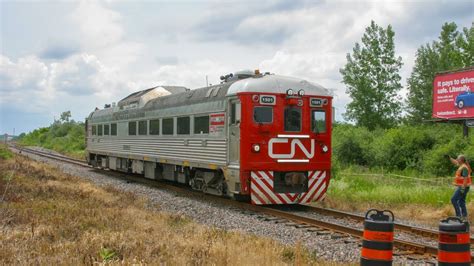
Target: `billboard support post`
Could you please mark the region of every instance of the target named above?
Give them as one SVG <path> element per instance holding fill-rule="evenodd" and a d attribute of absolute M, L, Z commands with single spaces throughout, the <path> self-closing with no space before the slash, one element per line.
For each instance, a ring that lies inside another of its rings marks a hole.
<path fill-rule="evenodd" d="M 469 128 L 467 124 L 468 122 L 468 120 L 465 120 L 463 124 L 463 136 L 466 138 L 468 138 L 469 134 Z"/>

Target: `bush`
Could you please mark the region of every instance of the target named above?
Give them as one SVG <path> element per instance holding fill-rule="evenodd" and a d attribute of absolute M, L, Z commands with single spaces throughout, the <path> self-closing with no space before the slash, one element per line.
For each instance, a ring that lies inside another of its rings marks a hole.
<path fill-rule="evenodd" d="M 448 154 L 454 157 L 462 153 L 474 163 L 474 135 L 467 139 L 462 137 L 462 129 L 460 125 L 452 124 L 403 125 L 392 129 L 370 131 L 365 128 L 347 124 L 335 124 L 333 131 L 333 176 L 342 169 L 346 169 L 355 166 L 374 169 L 382 167 L 393 172 L 401 171 L 413 175 L 421 173 L 439 176 L 452 175 L 452 168 L 449 161 L 444 156 Z"/>
<path fill-rule="evenodd" d="M 357 127 L 347 124 L 340 125 L 336 125 L 333 130 L 333 148 L 334 160 L 338 162 L 336 164 L 348 165 L 353 164 L 368 166 L 373 161 L 374 157 L 371 151 L 371 145 L 373 138 L 373 134 L 367 129 L 363 127 Z"/>
<path fill-rule="evenodd" d="M 376 152 L 376 164 L 391 170 L 417 169 L 421 169 L 421 159 L 426 151 L 432 148 L 436 141 L 434 137 L 430 135 L 428 131 L 423 127 L 416 127 L 402 126 L 400 127 L 387 130 L 381 137 L 377 138 L 373 146 L 373 147 L 377 147 Z"/>
<path fill-rule="evenodd" d="M 82 158 L 85 150 L 85 133 L 84 124 L 80 122 L 77 122 L 73 121 L 56 121 L 49 127 L 37 129 L 25 135 L 19 140 L 20 144 L 30 146 L 38 146 L 54 150 L 78 158 Z"/>

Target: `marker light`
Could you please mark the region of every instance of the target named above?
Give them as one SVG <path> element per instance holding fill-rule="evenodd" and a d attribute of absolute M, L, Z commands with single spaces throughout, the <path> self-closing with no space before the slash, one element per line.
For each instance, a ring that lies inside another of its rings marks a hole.
<path fill-rule="evenodd" d="M 260 145 L 256 144 L 253 144 L 252 147 L 252 151 L 255 152 L 259 152 L 260 150 Z"/>
<path fill-rule="evenodd" d="M 259 102 L 259 95 L 253 95 L 252 98 L 253 102 Z"/>
<path fill-rule="evenodd" d="M 322 150 L 325 154 L 326 153 L 329 151 L 329 148 L 325 145 L 322 146 Z"/>
<path fill-rule="evenodd" d="M 292 89 L 288 89 L 286 92 L 288 96 L 293 96 L 294 95 L 294 91 Z"/>
<path fill-rule="evenodd" d="M 305 93 L 303 89 L 302 89 L 298 91 L 298 95 L 300 96 L 304 96 Z"/>

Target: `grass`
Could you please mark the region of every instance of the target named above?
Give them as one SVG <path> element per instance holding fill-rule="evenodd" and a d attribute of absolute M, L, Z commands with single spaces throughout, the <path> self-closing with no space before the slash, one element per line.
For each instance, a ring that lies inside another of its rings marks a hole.
<path fill-rule="evenodd" d="M 210 228 L 199 225 L 184 217 L 158 211 L 160 207 L 130 193 L 119 191 L 112 187 L 101 188 L 71 175 L 67 175 L 54 168 L 18 156 L 0 162 L 0 195 L 5 195 L 0 202 L 0 264 L 73 264 L 157 264 L 180 265 L 277 265 L 292 264 L 296 265 L 321 264 L 314 255 L 303 248 L 299 244 L 294 247 L 282 245 L 270 239 Z"/>
<path fill-rule="evenodd" d="M 332 179 L 329 187 L 325 205 L 334 208 L 355 211 L 365 211 L 371 208 L 388 209 L 395 211 L 397 216 L 403 218 L 415 219 L 430 224 L 436 224 L 442 218 L 455 215 L 451 204 L 450 199 L 455 189 L 448 180 L 444 179 L 438 182 L 432 182 L 410 179 L 405 179 L 398 177 L 387 175 L 382 176 L 372 175 L 340 175 L 338 178 Z M 474 211 L 474 202 L 469 202 L 472 197 L 472 192 L 470 192 L 467 199 L 468 205 L 468 211 L 471 216 Z"/>
<path fill-rule="evenodd" d="M 13 156 L 12 152 L 9 150 L 5 144 L 0 144 L 0 160 L 4 160 L 12 158 Z"/>

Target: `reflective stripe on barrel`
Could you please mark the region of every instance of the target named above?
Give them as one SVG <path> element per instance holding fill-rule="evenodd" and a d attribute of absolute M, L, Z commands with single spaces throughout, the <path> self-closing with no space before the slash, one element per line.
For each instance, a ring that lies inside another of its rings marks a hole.
<path fill-rule="evenodd" d="M 367 240 L 385 242 L 392 242 L 393 240 L 393 232 L 378 232 L 374 231 L 364 230 L 363 234 L 363 238 Z"/>
<path fill-rule="evenodd" d="M 461 244 L 470 244 L 470 233 L 464 233 L 452 234 L 440 232 L 439 237 L 439 243 L 443 243 L 450 244 L 454 243 Z"/>

